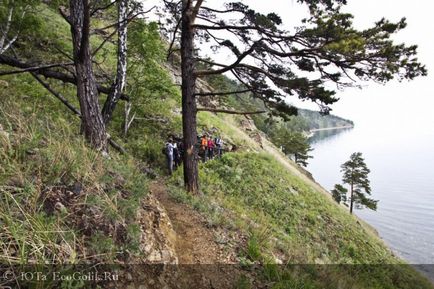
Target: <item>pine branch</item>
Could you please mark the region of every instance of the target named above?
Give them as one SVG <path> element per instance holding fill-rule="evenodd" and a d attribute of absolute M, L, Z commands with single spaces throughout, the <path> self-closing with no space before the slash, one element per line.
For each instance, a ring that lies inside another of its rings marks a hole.
<path fill-rule="evenodd" d="M 31 71 L 31 75 L 45 88 L 58 99 L 66 106 L 75 114 L 78 115 L 81 119 L 81 115 L 80 111 L 67 101 L 68 100 L 59 93 L 52 89 L 49 84 L 42 80 L 36 73 L 32 72 Z"/>
<path fill-rule="evenodd" d="M 20 69 L 16 70 L 8 71 L 0 71 L 0 76 L 23 73 L 35 71 L 43 69 L 58 67 L 69 66 L 75 64 L 71 62 L 69 63 L 65 63 L 53 64 L 37 66 Z"/>
<path fill-rule="evenodd" d="M 149 9 L 145 11 L 138 12 L 135 14 L 133 14 L 134 10 L 129 13 L 127 18 L 123 20 L 106 26 L 102 28 L 99 28 L 99 30 L 106 30 L 110 28 L 117 27 L 121 24 L 125 22 L 129 23 L 136 18 L 141 15 L 146 14 L 150 12 L 157 7 L 155 6 L 154 6 Z"/>
<path fill-rule="evenodd" d="M 36 74 L 33 72 L 31 72 L 32 76 L 42 85 L 52 94 L 58 99 L 66 106 L 68 107 L 68 109 L 80 118 L 81 118 L 81 114 L 79 110 L 72 105 L 59 93 L 54 90 Z M 126 150 L 109 136 L 108 139 L 108 143 L 114 148 L 121 153 L 124 154 L 126 153 Z"/>
<path fill-rule="evenodd" d="M 110 35 L 106 37 L 96 49 L 91 53 L 93 57 L 94 56 L 103 48 L 103 47 L 117 32 L 117 30 L 114 30 Z"/>
<path fill-rule="evenodd" d="M 243 13 L 240 11 L 235 9 L 219 10 L 203 6 L 204 7 L 200 7 L 203 9 L 207 11 L 221 14 L 228 13 L 236 12 Z"/>
<path fill-rule="evenodd" d="M 48 68 L 40 68 L 42 69 L 32 71 L 39 75 L 42 75 L 47 78 L 51 78 L 59 80 L 63 82 L 70 83 L 76 85 L 77 81 L 75 77 L 71 75 L 56 71 L 52 70 Z M 27 63 L 19 60 L 18 59 L 3 55 L 0 55 L 0 64 L 3 64 L 18 68 L 24 69 L 33 68 L 35 65 Z M 110 93 L 110 88 L 97 84 L 97 88 L 100 93 L 106 94 Z M 122 94 L 120 99 L 125 100 L 129 100 L 129 96 Z"/>
<path fill-rule="evenodd" d="M 169 47 L 166 59 L 169 60 L 169 59 L 171 55 L 174 51 L 173 49 L 174 43 L 176 39 L 176 35 L 181 23 L 182 18 L 180 18 L 177 22 L 177 23 L 174 30 L 172 39 L 170 44 Z"/>
<path fill-rule="evenodd" d="M 216 113 L 237 114 L 235 115 L 244 115 L 259 114 L 266 113 L 268 112 L 264 110 L 258 111 L 238 111 L 223 109 L 218 109 L 206 108 L 200 107 L 202 108 L 197 108 L 197 111 L 204 111 Z"/>
<path fill-rule="evenodd" d="M 197 0 L 197 1 L 194 7 L 192 12 L 191 19 L 192 23 L 194 23 L 195 19 L 198 14 L 202 4 L 203 4 L 204 0 Z"/>
<path fill-rule="evenodd" d="M 64 8 L 62 5 L 58 10 L 63 19 L 69 24 L 71 25 L 71 20 L 69 15 L 67 15 L 67 12 L 63 10 Z"/>
<path fill-rule="evenodd" d="M 233 91 L 223 92 L 212 92 L 200 93 L 196 93 L 195 96 L 219 96 L 235 94 L 240 94 L 250 92 L 252 92 L 252 89 L 246 89 L 244 90 Z"/>
<path fill-rule="evenodd" d="M 111 2 L 108 4 L 102 7 L 98 7 L 92 10 L 90 16 L 91 14 L 91 17 L 95 15 L 97 12 L 108 9 L 109 8 L 118 2 L 120 0 L 116 0 L 112 2 Z"/>
<path fill-rule="evenodd" d="M 133 20 L 140 15 L 149 13 L 149 12 L 153 10 L 156 6 L 153 6 L 153 7 L 149 9 L 146 11 L 139 12 L 135 14 L 132 13 L 135 11 L 131 11 L 128 15 L 128 17 L 122 20 L 115 23 L 109 25 L 98 30 L 104 30 L 115 27 L 116 28 L 110 35 L 105 38 L 102 42 L 92 53 L 93 57 L 100 49 L 104 48 L 103 47 L 117 32 L 118 27 L 122 24 L 126 22 L 128 24 Z"/>
<path fill-rule="evenodd" d="M 233 69 L 239 65 L 243 59 L 250 55 L 263 40 L 262 37 L 261 39 L 253 43 L 249 49 L 239 55 L 236 61 L 229 65 L 219 65 L 223 67 L 223 68 L 215 70 L 204 70 L 196 71 L 195 74 L 197 76 L 213 75 L 217 74 L 221 74 L 225 72 L 229 71 Z"/>

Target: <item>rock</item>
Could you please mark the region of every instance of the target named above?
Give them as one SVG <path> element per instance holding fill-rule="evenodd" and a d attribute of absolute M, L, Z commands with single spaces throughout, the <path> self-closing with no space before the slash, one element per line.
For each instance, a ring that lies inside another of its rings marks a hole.
<path fill-rule="evenodd" d="M 39 149 L 37 148 L 32 148 L 34 149 L 30 149 L 26 150 L 26 153 L 29 155 L 36 155 L 39 151 Z"/>
<path fill-rule="evenodd" d="M 111 159 L 111 158 L 107 151 L 102 151 L 101 154 L 103 158 L 107 159 Z"/>
<path fill-rule="evenodd" d="M 78 195 L 83 191 L 83 187 L 81 183 L 77 182 L 76 182 L 70 187 L 70 191 L 76 195 Z"/>
<path fill-rule="evenodd" d="M 172 111 L 174 114 L 181 115 L 182 111 L 182 109 L 176 107 L 176 109 L 175 107 Z"/>
<path fill-rule="evenodd" d="M 55 203 L 54 207 L 56 210 L 57 211 L 61 213 L 67 213 L 67 209 L 66 208 L 62 203 L 58 201 L 58 202 Z"/>
<path fill-rule="evenodd" d="M 141 227 L 142 230 L 140 244 L 140 250 L 144 253 L 145 257 L 144 263 L 173 264 L 177 264 L 178 260 L 176 255 L 175 242 L 176 235 L 173 229 L 169 218 L 165 210 L 153 195 L 148 195 L 145 201 L 146 205 L 142 207 L 139 214 Z"/>
<path fill-rule="evenodd" d="M 290 188 L 289 186 L 289 192 L 294 195 L 298 195 L 299 194 L 297 190 L 291 186 Z"/>
<path fill-rule="evenodd" d="M 152 169 L 148 167 L 144 167 L 142 171 L 144 172 L 142 173 L 144 173 L 152 179 L 154 179 L 158 177 L 158 174 Z"/>
<path fill-rule="evenodd" d="M 261 149 L 263 146 L 262 139 L 261 135 L 257 132 L 253 132 L 255 133 L 251 133 L 250 136 L 256 143 L 260 145 Z"/>
<path fill-rule="evenodd" d="M 15 187 L 23 187 L 24 185 L 24 181 L 18 176 L 13 176 L 8 180 L 7 185 Z"/>
<path fill-rule="evenodd" d="M 279 258 L 276 256 L 274 256 L 274 260 L 275 264 L 279 264 L 279 265 L 283 264 L 283 261 Z"/>
<path fill-rule="evenodd" d="M 247 117 L 246 118 L 246 119 L 241 120 L 240 123 L 241 128 L 242 128 L 247 131 L 256 131 L 256 127 L 252 119 Z"/>
<path fill-rule="evenodd" d="M 0 80 L 0 86 L 5 88 L 9 87 L 9 83 L 8 82 L 4 80 Z"/>

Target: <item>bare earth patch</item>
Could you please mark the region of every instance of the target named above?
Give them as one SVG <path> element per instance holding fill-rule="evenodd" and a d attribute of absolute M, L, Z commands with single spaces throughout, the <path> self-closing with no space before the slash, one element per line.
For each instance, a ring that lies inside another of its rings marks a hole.
<path fill-rule="evenodd" d="M 171 199 L 166 190 L 166 187 L 159 182 L 153 182 L 150 187 L 150 191 L 165 208 L 172 223 L 173 228 L 176 233 L 176 237 L 175 246 L 179 264 L 206 264 L 227 263 L 228 261 L 222 253 L 223 248 L 216 243 L 216 239 L 214 231 L 206 226 L 206 221 L 204 217 L 186 205 Z"/>

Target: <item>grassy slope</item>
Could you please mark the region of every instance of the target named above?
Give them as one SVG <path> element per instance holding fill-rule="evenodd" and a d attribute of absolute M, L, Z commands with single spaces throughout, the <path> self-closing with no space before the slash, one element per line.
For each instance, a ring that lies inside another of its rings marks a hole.
<path fill-rule="evenodd" d="M 15 264 L 55 262 L 56 263 L 78 263 L 87 259 L 111 261 L 122 257 L 117 252 L 129 250 L 138 254 L 134 232 L 135 228 L 133 212 L 140 206 L 140 201 L 147 193 L 146 187 L 147 179 L 138 169 L 139 163 L 131 157 L 112 154 L 110 160 L 105 158 L 88 148 L 83 139 L 78 136 L 78 121 L 67 112 L 28 76 L 22 75 L 3 79 L 2 85 L 9 84 L 0 90 L 0 123 L 2 127 L 0 134 L 0 187 L 1 191 L 0 212 L 0 262 Z M 107 234 L 116 232 L 122 234 L 127 233 L 126 240 Z M 118 226 L 116 231 L 111 226 Z"/>
<path fill-rule="evenodd" d="M 137 249 L 137 223 L 132 214 L 140 205 L 140 201 L 147 192 L 146 185 L 148 178 L 139 171 L 144 161 L 155 167 L 162 165 L 164 161 L 160 151 L 161 143 L 168 132 L 180 133 L 180 117 L 172 114 L 172 110 L 179 105 L 179 92 L 173 91 L 161 102 L 161 96 L 143 92 L 137 97 L 138 112 L 148 116 L 162 116 L 168 119 L 168 123 L 137 122 L 132 126 L 128 140 L 125 144 L 132 156 L 122 156 L 112 153 L 110 159 L 105 159 L 89 149 L 78 134 L 79 121 L 29 76 L 23 75 L 2 77 L 0 93 L 0 181 L 2 188 L 0 207 L 0 236 L 1 262 L 17 263 L 42 262 L 78 263 L 87 260 L 107 262 L 140 258 L 140 253 Z M 400 263 L 378 239 L 362 228 L 356 219 L 345 212 L 306 180 L 291 172 L 267 153 L 261 152 L 261 148 L 237 127 L 240 118 L 202 113 L 198 116 L 200 129 L 218 128 L 223 137 L 237 144 L 244 152 L 230 154 L 201 166 L 201 184 L 204 199 L 187 195 L 180 189 L 181 171 L 174 176 L 172 191 L 177 198 L 190 203 L 207 215 L 213 224 L 249 234 L 251 238 L 239 257 L 242 263 L 279 261 L 295 263 L 342 263 L 353 264 Z M 391 269 L 389 273 L 380 276 L 370 275 L 363 269 L 354 279 L 349 276 L 355 272 L 336 272 L 344 282 L 340 288 L 384 288 L 399 283 L 401 288 L 430 288 L 428 284 L 406 267 L 383 267 L 372 275 Z M 61 27 L 54 31 L 47 28 L 47 39 L 55 38 L 67 48 L 68 30 L 55 12 L 42 8 L 42 17 L 56 22 Z M 306 270 L 301 273 L 307 288 L 322 288 L 321 283 L 331 278 L 321 275 L 318 267 L 310 273 Z M 264 278 L 275 283 L 298 285 L 287 280 L 296 273 L 286 274 L 275 269 L 264 271 Z M 67 207 L 54 214 L 52 208 L 65 192 L 74 191 L 77 185 L 81 188 L 78 196 L 60 201 Z M 122 121 L 120 106 L 109 132 L 120 139 L 119 127 Z M 54 84 L 74 104 L 74 87 Z M 76 214 L 91 217 L 77 222 Z M 142 74 L 149 83 L 152 75 Z M 108 231 L 119 235 L 107 236 Z M 116 226 L 120 231 L 111 231 Z"/>
<path fill-rule="evenodd" d="M 180 200 L 191 204 L 208 216 L 212 224 L 225 227 L 229 230 L 239 231 L 250 236 L 249 242 L 242 254 L 241 261 L 248 264 L 252 262 L 294 264 L 347 264 L 347 266 L 313 266 L 304 270 L 307 275 L 299 277 L 305 285 L 309 284 L 315 288 L 336 288 L 338 279 L 343 288 L 431 288 L 429 283 L 425 281 L 409 267 L 393 256 L 378 237 L 364 229 L 358 220 L 336 204 L 328 197 L 315 189 L 304 180 L 296 176 L 270 155 L 265 153 L 228 153 L 220 160 L 212 160 L 201 167 L 201 185 L 205 200 L 187 195 L 177 188 L 181 181 L 181 176 L 175 177 L 174 181 L 176 186 L 172 188 L 173 195 Z M 294 274 L 275 268 L 278 272 L 265 277 L 271 282 L 282 285 L 290 279 L 294 279 Z M 307 274 L 311 270 L 317 272 L 326 271 L 327 279 L 323 275 Z M 374 266 L 364 266 L 359 264 L 370 264 Z M 323 285 L 326 279 L 329 287 Z"/>

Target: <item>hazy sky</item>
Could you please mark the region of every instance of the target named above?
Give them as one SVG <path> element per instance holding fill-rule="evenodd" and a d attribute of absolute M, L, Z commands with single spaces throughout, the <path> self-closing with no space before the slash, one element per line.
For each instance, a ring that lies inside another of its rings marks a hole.
<path fill-rule="evenodd" d="M 434 132 L 434 34 L 432 30 L 432 13 L 434 6 L 430 0 L 416 0 L 412 1 L 396 0 L 348 0 L 348 4 L 343 10 L 351 13 L 355 16 L 354 21 L 355 26 L 360 29 L 368 27 L 383 17 L 392 21 L 397 21 L 403 17 L 407 18 L 408 27 L 393 37 L 398 42 L 404 42 L 409 45 L 415 44 L 419 45 L 419 60 L 428 67 L 428 77 L 419 78 L 411 82 L 405 81 L 401 83 L 394 81 L 390 82 L 383 86 L 375 83 L 362 83 L 363 89 L 347 89 L 338 92 L 339 101 L 332 106 L 332 113 L 352 119 L 360 126 L 371 126 L 380 122 L 385 126 L 389 126 L 391 131 L 397 131 L 401 128 L 418 130 L 418 133 Z M 300 5 L 294 0 L 244 0 L 242 2 L 263 13 L 276 12 L 281 16 L 285 24 L 289 28 L 300 24 L 300 19 L 308 15 L 305 7 Z M 307 102 L 300 102 L 293 98 L 289 100 L 301 107 L 317 109 L 317 107 Z M 223 0 L 206 0 L 210 6 L 215 6 L 215 3 L 223 3 Z M 151 5 L 160 1 L 154 0 L 145 0 L 145 5 Z"/>

